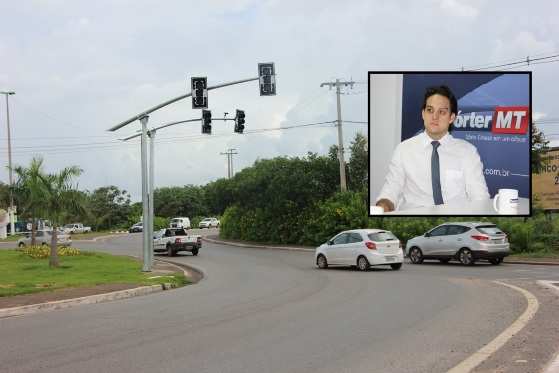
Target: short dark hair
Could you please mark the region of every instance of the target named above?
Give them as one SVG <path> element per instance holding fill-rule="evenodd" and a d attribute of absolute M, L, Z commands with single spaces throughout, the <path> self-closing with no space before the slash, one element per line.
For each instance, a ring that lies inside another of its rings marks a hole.
<path fill-rule="evenodd" d="M 422 108 L 423 111 L 426 107 L 427 99 L 433 95 L 438 94 L 443 96 L 449 99 L 450 103 L 450 107 L 451 113 L 457 114 L 457 99 L 449 88 L 445 85 L 436 86 L 428 87 L 425 92 Z"/>

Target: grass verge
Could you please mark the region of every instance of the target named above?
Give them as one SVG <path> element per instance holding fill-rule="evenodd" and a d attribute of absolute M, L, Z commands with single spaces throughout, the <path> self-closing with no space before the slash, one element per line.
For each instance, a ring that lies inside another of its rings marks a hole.
<path fill-rule="evenodd" d="M 94 232 L 85 233 L 77 234 L 71 234 L 71 239 L 74 240 L 85 240 L 92 239 L 98 237 L 114 234 L 110 232 L 112 231 L 98 231 Z"/>
<path fill-rule="evenodd" d="M 59 257 L 60 263 L 59 268 L 49 268 L 48 258 L 40 259 L 31 258 L 18 250 L 0 250 L 0 297 L 39 292 L 72 287 L 85 287 L 111 283 L 145 285 L 151 285 L 163 283 L 172 283 L 179 287 L 190 282 L 182 272 L 167 273 L 162 277 L 148 279 L 157 273 L 141 273 L 141 263 L 131 257 L 117 256 L 94 252 L 82 252 L 77 256 Z"/>
<path fill-rule="evenodd" d="M 510 256 L 511 258 L 524 259 L 529 259 L 533 258 L 538 259 L 552 259 L 559 260 L 559 252 L 554 250 L 541 250 L 543 251 L 514 253 L 514 254 Z"/>
<path fill-rule="evenodd" d="M 2 239 L 0 239 L 0 242 L 14 242 L 18 240 L 23 237 L 23 234 L 18 234 L 14 235 L 8 236 L 6 238 Z"/>

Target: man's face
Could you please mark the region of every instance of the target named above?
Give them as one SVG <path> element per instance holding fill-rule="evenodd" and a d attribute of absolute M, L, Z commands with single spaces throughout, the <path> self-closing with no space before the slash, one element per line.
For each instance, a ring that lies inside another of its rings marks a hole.
<path fill-rule="evenodd" d="M 422 116 L 426 132 L 431 138 L 436 140 L 440 139 L 448 132 L 448 128 L 455 118 L 455 114 L 451 113 L 450 101 L 447 97 L 437 94 L 430 96 L 427 100 L 425 110 L 422 110 Z"/>

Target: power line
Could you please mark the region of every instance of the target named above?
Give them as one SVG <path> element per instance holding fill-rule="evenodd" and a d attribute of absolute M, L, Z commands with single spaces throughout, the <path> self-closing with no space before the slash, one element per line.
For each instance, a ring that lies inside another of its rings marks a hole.
<path fill-rule="evenodd" d="M 125 147 L 136 147 L 139 141 L 133 141 L 126 144 L 116 140 L 112 142 L 99 143 L 65 144 L 53 145 L 45 146 L 49 148 L 44 150 L 44 147 L 19 147 L 16 149 L 24 149 L 13 152 L 19 155 L 26 154 L 40 153 L 51 154 L 57 154 L 70 153 L 82 151 L 90 151 L 94 149 L 102 150 L 121 149 Z M 198 140 L 238 136 L 238 134 L 228 133 L 216 134 L 211 136 L 203 135 L 195 135 L 176 137 L 159 137 L 156 141 L 157 144 L 170 143 L 174 143 L 186 141 L 196 141 Z M 248 135 L 255 134 L 259 134 L 273 131 L 277 131 L 317 126 L 331 125 L 337 121 L 324 121 L 322 122 L 307 123 L 269 128 L 247 130 L 243 133 Z M 34 150 L 26 150 L 32 148 Z"/>
<path fill-rule="evenodd" d="M 506 63 L 495 64 L 486 66 L 469 68 L 460 68 L 464 71 L 477 71 L 495 69 L 500 68 L 500 70 L 507 70 L 531 65 L 535 65 L 545 63 L 558 62 L 559 53 L 547 56 L 541 57 L 535 57 L 531 58 L 528 55 L 525 59 L 521 59 Z"/>

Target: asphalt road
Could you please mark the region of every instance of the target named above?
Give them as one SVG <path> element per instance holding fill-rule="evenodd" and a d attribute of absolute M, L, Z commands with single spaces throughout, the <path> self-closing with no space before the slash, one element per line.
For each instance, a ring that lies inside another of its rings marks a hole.
<path fill-rule="evenodd" d="M 244 248 L 205 243 L 198 257 L 186 253 L 172 260 L 195 266 L 205 272 L 205 278 L 197 284 L 179 289 L 115 302 L 79 306 L 69 309 L 0 320 L 0 371 L 6 372 L 365 372 L 445 372 L 495 338 L 524 312 L 527 302 L 519 292 L 492 282 L 496 280 L 527 287 L 545 299 L 542 319 L 522 341 L 512 340 L 492 359 L 480 367 L 480 371 L 505 364 L 520 371 L 539 371 L 559 347 L 556 332 L 546 339 L 544 333 L 555 330 L 553 309 L 557 310 L 557 297 L 535 285 L 537 279 L 559 281 L 558 267 L 511 265 L 494 266 L 482 264 L 471 267 L 449 264 L 404 265 L 400 272 L 378 267 L 364 273 L 349 269 L 318 270 L 314 265 L 312 253 Z M 141 255 L 141 233 L 93 243 L 75 242 L 76 247 L 109 251 L 116 254 Z M 527 345 L 534 351 L 529 359 L 517 358 Z"/>

